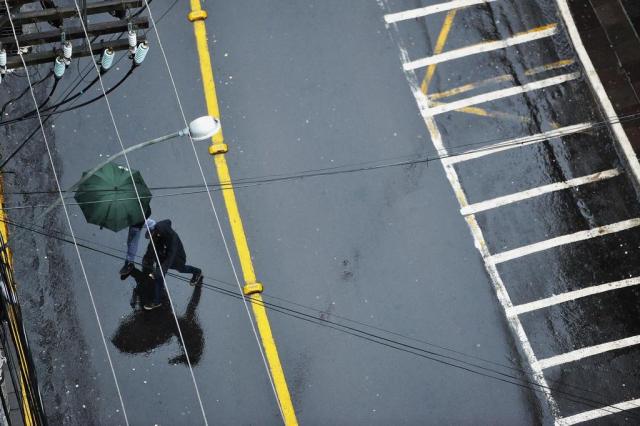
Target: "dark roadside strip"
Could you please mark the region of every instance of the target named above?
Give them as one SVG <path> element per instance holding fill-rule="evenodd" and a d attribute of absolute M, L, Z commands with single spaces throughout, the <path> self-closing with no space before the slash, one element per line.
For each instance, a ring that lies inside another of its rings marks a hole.
<path fill-rule="evenodd" d="M 253 300 L 228 289 L 206 282 L 212 280 L 208 276 L 202 287 L 240 300 L 244 299 L 253 303 L 258 303 L 272 311 L 311 323 L 329 328 L 361 339 L 416 356 L 444 365 L 505 383 L 528 389 L 541 394 L 545 390 L 536 383 L 520 376 L 527 375 L 526 371 L 516 367 L 503 365 L 444 347 L 439 347 L 447 351 L 473 358 L 514 371 L 514 373 L 506 373 L 495 368 L 486 367 L 479 364 L 465 361 L 453 356 L 446 355 L 409 344 L 337 322 L 273 303 Z M 558 394 L 559 397 L 584 407 L 599 408 L 603 406 L 600 395 L 588 389 L 575 386 L 569 386 L 572 390 L 563 390 L 553 386 L 547 388 Z M 10 221 L 3 221 L 12 226 L 69 244 L 75 244 L 70 239 L 53 235 L 28 226 Z M 78 244 L 78 247 L 121 260 L 122 256 L 111 253 L 83 244 Z M 611 413 L 619 416 L 630 417 L 626 410 L 610 410 Z M 172 273 L 168 273 L 173 278 L 188 283 L 189 279 Z M 213 279 L 230 286 L 233 284 Z M 366 323 L 359 324 L 369 327 Z"/>
<path fill-rule="evenodd" d="M 603 0 L 570 0 L 569 5 L 584 44 L 609 98 L 618 115 L 640 111 L 640 60 L 637 53 L 640 49 L 640 10 L 634 0 L 615 1 Z M 640 153 L 640 126 L 636 123 L 626 123 L 623 127 L 636 154 Z"/>

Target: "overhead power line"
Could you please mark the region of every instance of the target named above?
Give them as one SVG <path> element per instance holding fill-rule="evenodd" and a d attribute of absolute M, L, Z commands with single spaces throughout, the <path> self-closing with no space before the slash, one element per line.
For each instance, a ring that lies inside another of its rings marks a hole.
<path fill-rule="evenodd" d="M 384 163 L 385 160 L 392 160 L 400 158 L 410 158 L 409 156 L 389 158 L 373 161 L 348 164 L 317 169 L 311 169 L 285 174 L 275 174 L 235 179 L 233 183 L 223 182 L 216 184 L 207 184 L 208 189 L 183 191 L 166 194 L 152 194 L 152 198 L 192 195 L 204 193 L 209 190 L 218 191 L 230 188 L 238 189 L 258 186 L 271 183 L 304 179 L 306 178 L 346 174 L 428 163 L 434 161 L 466 154 L 470 151 L 460 151 L 445 155 L 423 156 L 407 160 Z M 150 187 L 150 191 L 157 191 L 181 189 L 201 188 L 204 184 L 190 184 L 186 185 L 178 185 Z M 5 192 L 5 195 L 23 195 L 52 194 L 57 192 L 50 190 L 42 191 L 23 191 Z M 32 208 L 42 208 L 49 207 L 49 204 L 37 204 L 35 205 L 27 205 L 5 206 L 4 210 L 16 210 Z M 517 146 L 526 143 L 546 141 L 550 138 L 541 137 L 536 139 L 530 139 L 526 142 L 519 142 L 501 145 L 501 147 Z M 606 127 L 610 122 L 604 122 L 594 123 L 592 127 L 577 133 L 587 133 L 599 128 Z M 462 146 L 485 145 L 496 140 L 470 143 Z M 68 203 L 68 205 L 75 205 L 101 203 L 105 200 L 85 203 Z M 627 116 L 628 120 L 640 119 L 640 113 Z M 102 193 L 119 192 L 115 190 L 94 190 Z M 474 150 L 472 152 L 480 152 L 493 148 L 487 147 Z M 136 198 L 128 197 L 118 198 L 122 201 Z M 63 191 L 67 193 L 76 191 Z"/>
<path fill-rule="evenodd" d="M 444 365 L 505 383 L 510 384 L 536 392 L 543 392 L 543 389 L 548 389 L 556 393 L 560 398 L 592 408 L 602 409 L 610 413 L 640 420 L 639 416 L 629 410 L 607 409 L 609 404 L 593 398 L 587 397 L 552 386 L 544 387 L 530 380 L 473 362 L 423 348 L 414 344 L 410 344 L 353 326 L 349 326 L 329 319 L 329 317 L 340 318 L 379 331 L 435 347 L 443 350 L 527 375 L 528 371 L 523 369 L 504 365 L 470 355 L 463 352 L 415 339 L 361 322 L 354 321 L 332 314 L 325 317 L 319 317 L 274 303 L 264 301 L 260 302 L 240 295 L 235 291 L 208 283 L 212 278 L 206 277 L 203 287 L 221 294 L 252 303 L 260 304 L 272 311 L 310 323 L 329 328 L 370 342 L 413 355 Z M 69 244 L 73 244 L 72 240 L 54 235 L 38 229 L 43 228 L 36 225 L 32 227 L 9 220 L 1 220 L 12 226 Z M 120 260 L 121 256 L 78 242 L 78 247 Z M 606 396 L 599 392 L 562 383 L 566 387 L 578 390 L 598 396 Z M 188 279 L 171 272 L 166 274 L 180 281 L 187 283 Z M 321 311 L 281 299 L 280 300 L 314 311 Z M 236 285 L 214 279 L 231 287 Z"/>
<path fill-rule="evenodd" d="M 61 103 L 52 106 L 46 109 L 53 108 L 55 110 L 60 106 L 69 102 L 73 103 L 98 81 L 97 77 L 83 89 L 72 96 L 71 93 L 83 82 L 85 78 L 91 71 L 91 63 L 87 64 L 81 72 L 80 67 L 80 61 L 76 61 L 78 65 L 78 74 L 71 84 L 73 86 L 68 90 Z M 36 126 L 32 131 L 4 161 L 0 165 L 0 171 L 2 171 L 6 165 L 14 156 L 20 152 L 39 130 L 39 126 Z M 174 2 L 167 8 L 156 22 L 159 23 L 177 4 L 179 0 L 174 0 Z M 146 9 L 147 2 L 142 8 L 132 15 L 132 18 L 136 17 Z M 114 66 L 124 59 L 127 55 L 123 54 L 115 61 Z M 50 114 L 46 116 L 43 122 L 47 122 L 54 116 Z M 111 39 L 111 42 L 118 36 L 114 34 Z M 144 33 L 145 36 L 150 29 L 147 29 Z M 149 5 L 153 0 L 148 0 Z M 97 36 L 92 40 L 93 41 L 97 40 Z M 85 71 L 87 72 L 83 75 L 80 74 Z M 97 98 L 92 101 L 97 101 Z M 0 115 L 0 120 L 3 118 Z"/>

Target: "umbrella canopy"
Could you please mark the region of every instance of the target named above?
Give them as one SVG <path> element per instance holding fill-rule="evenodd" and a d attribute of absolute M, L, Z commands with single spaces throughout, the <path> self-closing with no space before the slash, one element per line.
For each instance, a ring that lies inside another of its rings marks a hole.
<path fill-rule="evenodd" d="M 139 172 L 134 170 L 130 172 L 128 168 L 109 163 L 89 175 L 90 172 L 84 172 L 79 184 L 76 189 L 75 199 L 79 204 L 87 222 L 98 225 L 116 232 L 146 220 L 140 208 L 133 183 L 137 188 L 144 211 L 149 211 L 149 204 L 151 200 L 151 193 Z"/>

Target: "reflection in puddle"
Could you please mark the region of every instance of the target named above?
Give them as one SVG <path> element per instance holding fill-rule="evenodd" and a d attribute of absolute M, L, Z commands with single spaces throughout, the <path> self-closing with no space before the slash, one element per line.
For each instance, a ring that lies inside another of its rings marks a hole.
<path fill-rule="evenodd" d="M 162 307 L 152 311 L 137 310 L 123 319 L 111 340 L 114 345 L 123 353 L 134 354 L 149 353 L 154 349 L 168 343 L 174 336 L 180 346 L 180 354 L 169 359 L 169 364 L 187 364 L 187 360 L 182 342 L 170 306 L 166 302 Z M 202 355 L 204 348 L 203 332 L 196 314 L 196 309 L 200 299 L 202 287 L 196 286 L 184 314 L 178 317 L 178 322 L 192 365 L 197 365 Z M 136 269 L 130 274 L 137 282 L 136 289 L 140 298 L 140 303 L 144 305 L 153 290 L 153 281 L 146 279 L 148 275 Z"/>

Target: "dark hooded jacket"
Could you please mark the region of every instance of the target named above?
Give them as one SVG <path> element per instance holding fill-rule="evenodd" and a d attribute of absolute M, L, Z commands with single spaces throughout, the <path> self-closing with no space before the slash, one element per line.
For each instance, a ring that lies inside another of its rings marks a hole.
<path fill-rule="evenodd" d="M 157 262 L 154 251 L 154 244 L 161 264 L 160 267 L 164 276 L 169 268 L 174 269 L 178 266 L 183 266 L 186 262 L 186 254 L 182 243 L 177 233 L 172 229 L 170 220 L 163 220 L 156 223 L 155 227 L 151 232 L 151 238 L 153 238 L 153 243 L 150 241 L 143 259 L 143 264 L 152 265 Z"/>

